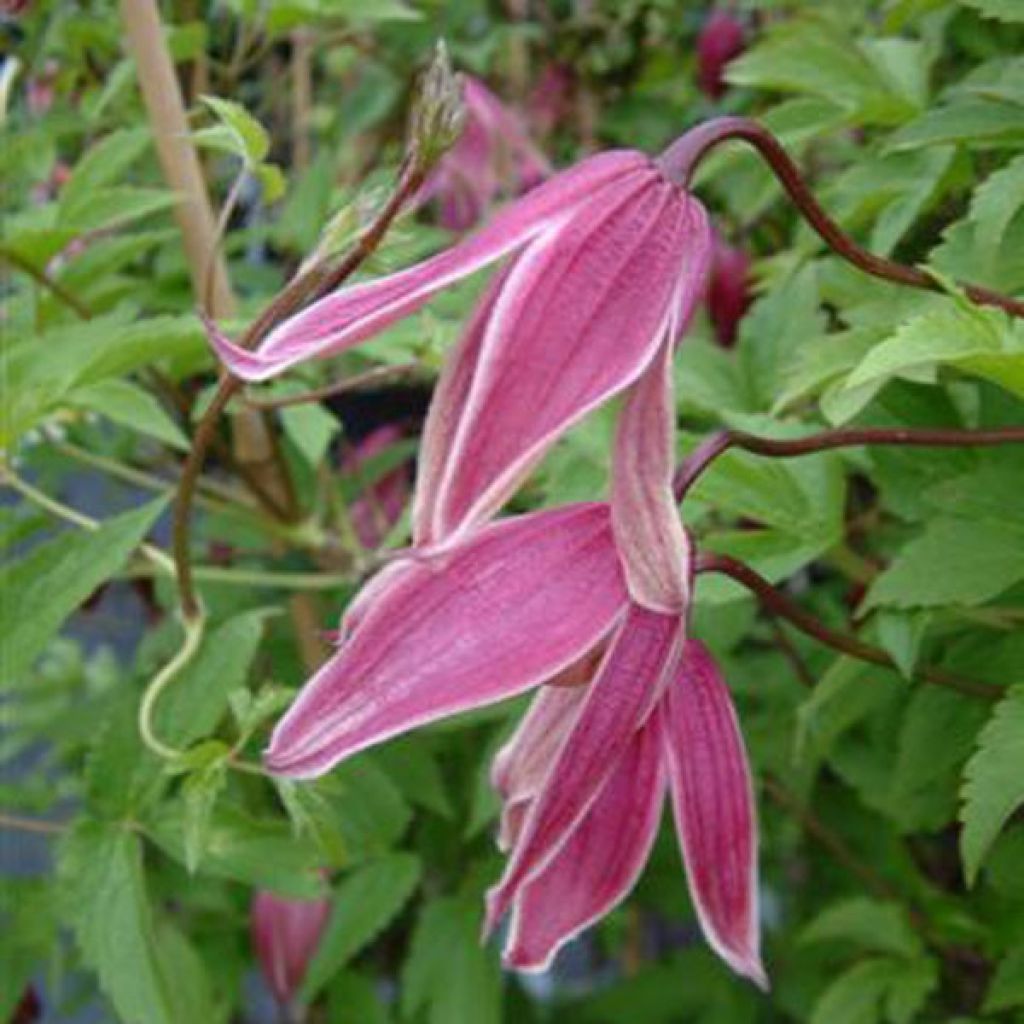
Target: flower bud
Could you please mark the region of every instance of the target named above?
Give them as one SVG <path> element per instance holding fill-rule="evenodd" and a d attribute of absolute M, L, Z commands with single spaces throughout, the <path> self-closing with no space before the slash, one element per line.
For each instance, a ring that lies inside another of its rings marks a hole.
<path fill-rule="evenodd" d="M 463 78 L 453 71 L 446 46 L 442 40 L 437 43 L 433 61 L 423 77 L 412 113 L 411 128 L 412 147 L 424 170 L 430 167 L 459 139 L 465 124 L 466 114 L 463 98 Z"/>
<path fill-rule="evenodd" d="M 708 296 L 708 311 L 719 343 L 725 347 L 731 347 L 735 342 L 739 323 L 749 306 L 752 298 L 749 286 L 750 260 L 743 248 L 730 246 L 716 235 L 713 252 L 713 257 Z"/>
<path fill-rule="evenodd" d="M 726 92 L 727 86 L 724 77 L 724 71 L 729 62 L 744 50 L 744 27 L 734 14 L 724 10 L 717 10 L 710 14 L 699 34 L 697 41 L 697 76 L 699 89 L 710 99 L 717 100 Z"/>
<path fill-rule="evenodd" d="M 282 1007 L 290 1004 L 295 998 L 326 926 L 331 904 L 326 900 L 297 900 L 284 898 L 267 891 L 260 891 L 253 897 L 250 919 L 252 941 L 263 974 L 275 998 Z"/>

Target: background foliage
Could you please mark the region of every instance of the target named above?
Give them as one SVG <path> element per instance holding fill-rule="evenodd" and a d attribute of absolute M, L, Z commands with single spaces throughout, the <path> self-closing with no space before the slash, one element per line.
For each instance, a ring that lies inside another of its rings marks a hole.
<path fill-rule="evenodd" d="M 495 949 L 477 946 L 482 890 L 499 875 L 486 764 L 521 709 L 507 705 L 393 742 L 309 784 L 275 783 L 237 768 L 257 758 L 270 725 L 307 673 L 295 628 L 330 627 L 377 556 L 357 542 L 346 512 L 410 455 L 428 384 L 476 289 L 451 294 L 350 356 L 295 372 L 268 394 L 318 385 L 380 365 L 415 363 L 415 384 L 277 414 L 275 455 L 293 483 L 294 510 L 274 517 L 258 504 L 226 436 L 201 489 L 196 564 L 213 625 L 197 658 L 158 710 L 159 734 L 193 754 L 171 775 L 141 745 L 134 720 L 143 685 L 180 643 L 172 585 L 153 545 L 166 544 L 166 507 L 192 426 L 214 379 L 185 262 L 113 2 L 34 3 L 3 26 L 8 70 L 3 146 L 3 441 L 9 466 L 39 492 L 7 491 L 0 518 L 7 560 L 0 613 L 4 695 L 2 1020 L 32 986 L 50 1020 L 110 1019 L 157 1024 L 270 1019 L 253 972 L 247 913 L 254 888 L 333 900 L 331 922 L 304 984 L 319 1019 L 340 1023 L 806 1021 L 821 1024 L 1018 1020 L 1024 997 L 1024 451 L 859 449 L 783 461 L 730 452 L 704 476 L 686 512 L 705 549 L 741 556 L 833 626 L 858 631 L 892 653 L 898 673 L 838 656 L 760 615 L 753 598 L 721 579 L 701 582 L 697 621 L 734 687 L 760 790 L 766 958 L 774 989 L 764 998 L 725 971 L 700 942 L 668 827 L 631 901 L 562 957 L 553 975 L 527 981 L 500 974 Z M 520 4 L 478 0 L 181 0 L 162 7 L 218 204 L 246 170 L 224 245 L 246 323 L 317 244 L 329 219 L 342 237 L 378 202 L 400 160 L 413 75 L 444 35 L 456 62 L 529 111 L 532 82 L 556 66 L 570 83 L 544 147 L 561 166 L 594 146 L 661 148 L 693 122 L 720 111 L 751 113 L 777 132 L 842 225 L 876 252 L 1013 294 L 1024 294 L 1024 6 L 1016 0 L 843 0 L 742 3 L 748 48 L 727 70 L 731 89 L 715 104 L 696 90 L 694 46 L 707 10 L 679 0 Z M 724 236 L 756 258 L 757 298 L 728 350 L 701 318 L 678 358 L 680 421 L 689 444 L 722 424 L 782 438 L 810 425 L 1009 426 L 1024 423 L 1024 333 L 1002 313 L 870 280 L 825 252 L 754 157 L 737 146 L 709 160 L 697 183 Z M 530 483 L 524 506 L 602 494 L 610 414 L 597 415 L 559 446 Z M 365 272 L 400 266 L 448 241 L 428 211 L 400 222 Z M 1000 687 L 996 702 L 914 680 L 923 663 Z M 344 454 L 382 422 L 397 422 L 405 438 L 357 469 Z M 297 108 L 292 89 L 297 46 L 310 51 L 313 103 Z M 46 495 L 95 518 L 76 526 L 53 516 Z M 235 108 L 198 100 L 203 94 L 241 105 L 266 128 L 266 136 Z M 382 543 L 402 543 L 404 518 Z"/>

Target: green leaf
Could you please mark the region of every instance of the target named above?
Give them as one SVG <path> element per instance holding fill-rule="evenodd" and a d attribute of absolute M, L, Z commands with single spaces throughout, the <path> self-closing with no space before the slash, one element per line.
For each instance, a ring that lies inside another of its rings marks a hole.
<path fill-rule="evenodd" d="M 394 853 L 369 863 L 346 876 L 337 887 L 332 900 L 332 912 L 304 981 L 302 996 L 304 1001 L 311 1002 L 329 980 L 380 933 L 405 906 L 419 882 L 422 864 L 415 856 L 405 853 Z"/>
<path fill-rule="evenodd" d="M 980 866 L 992 843 L 1011 815 L 1024 801 L 1024 714 L 1024 684 L 1017 682 L 997 706 L 979 737 L 978 747 L 965 768 L 960 819 L 963 824 L 960 840 L 961 855 L 968 884 L 974 884 Z"/>
<path fill-rule="evenodd" d="M 196 656 L 161 698 L 155 710 L 156 731 L 165 741 L 177 746 L 186 746 L 210 734 L 216 727 L 228 704 L 228 694 L 245 685 L 248 673 L 260 646 L 268 609 L 258 609 L 240 614 L 223 623 L 205 637 Z"/>
<path fill-rule="evenodd" d="M 69 179 L 61 188 L 60 197 L 61 220 L 75 220 L 74 212 L 88 208 L 94 194 L 110 183 L 122 181 L 126 170 L 136 162 L 149 145 L 150 137 L 148 130 L 138 128 L 117 130 L 94 144 L 76 164 Z"/>
<path fill-rule="evenodd" d="M 209 831 L 215 805 L 225 786 L 227 776 L 225 759 L 229 751 L 224 747 L 221 755 L 210 763 L 189 774 L 181 786 L 184 821 L 184 853 L 186 870 L 192 875 L 197 869 L 208 841 Z"/>
<path fill-rule="evenodd" d="M 349 970 L 340 972 L 331 979 L 327 993 L 327 1019 L 333 1024 L 390 1024 L 393 1019 L 388 1005 L 381 997 L 378 980 L 368 975 Z"/>
<path fill-rule="evenodd" d="M 929 110 L 911 122 L 890 138 L 887 147 L 891 152 L 951 143 L 973 143 L 978 142 L 995 143 L 1007 146 L 1018 146 L 1024 139 L 1024 111 L 1012 104 L 982 99 L 962 99 L 950 105 Z"/>
<path fill-rule="evenodd" d="M 470 1020 L 475 1024 L 501 1024 L 500 973 L 495 956 L 479 943 L 480 911 L 475 902 L 457 898 L 440 898 L 426 905 L 418 920 L 402 975 L 402 1011 L 408 1017 L 425 1008 L 429 1024 L 452 1024 Z"/>
<path fill-rule="evenodd" d="M 1018 0 L 957 0 L 961 5 L 976 10 L 982 17 L 995 19 L 1007 23 L 1024 23 L 1024 8 Z"/>
<path fill-rule="evenodd" d="M 264 127 L 241 105 L 233 101 L 207 95 L 199 98 L 215 114 L 221 125 L 229 131 L 233 144 L 233 151 L 245 160 L 247 164 L 254 167 L 263 163 L 269 151 L 270 139 Z"/>
<path fill-rule="evenodd" d="M 284 823 L 268 818 L 256 819 L 229 803 L 221 801 L 206 829 L 206 840 L 200 866 L 201 874 L 242 882 L 254 887 L 264 888 L 298 899 L 312 899 L 322 897 L 321 862 L 317 848 L 298 841 Z M 146 818 L 147 835 L 168 855 L 185 866 L 188 860 L 185 842 L 185 814 L 180 801 L 165 804 Z"/>
<path fill-rule="evenodd" d="M 875 579 L 864 599 L 863 610 L 886 606 L 905 608 L 957 605 L 972 606 L 985 603 L 1024 578 L 1024 527 L 996 521 L 981 523 L 967 519 L 938 518 L 929 522 L 920 536 L 906 544 L 886 570 Z"/>
<path fill-rule="evenodd" d="M 903 908 L 896 904 L 881 902 L 862 897 L 847 900 L 829 907 L 801 932 L 799 941 L 806 944 L 839 941 L 849 942 L 862 949 L 901 956 L 912 957 L 921 952 L 921 943 L 911 927 Z"/>
<path fill-rule="evenodd" d="M 95 191 L 74 205 L 62 206 L 59 227 L 73 229 L 78 234 L 121 227 L 133 221 L 173 207 L 177 203 L 174 194 L 167 189 L 147 188 L 127 186 L 114 186 Z"/>
<path fill-rule="evenodd" d="M 816 1003 L 810 1016 L 810 1024 L 877 1024 L 884 1019 L 894 1024 L 909 1024 L 938 982 L 938 973 L 933 962 L 926 959 L 909 960 L 886 957 L 878 957 L 860 961 L 833 981 Z"/>
<path fill-rule="evenodd" d="M 985 1013 L 990 1014 L 1017 1006 L 1024 1006 L 1024 945 L 1010 952 L 1001 960 L 989 985 L 982 1008 Z"/>
<path fill-rule="evenodd" d="M 872 348 L 845 380 L 843 390 L 848 391 L 878 384 L 896 375 L 917 377 L 922 371 L 933 372 L 936 366 L 946 363 L 986 377 L 1024 396 L 1024 342 L 1010 326 L 1006 315 L 994 310 L 985 310 L 957 302 L 925 313 L 904 324 L 888 339 Z"/>
<path fill-rule="evenodd" d="M 855 38 L 836 30 L 823 19 L 808 18 L 784 22 L 768 31 L 751 49 L 728 65 L 727 79 L 736 84 L 818 96 L 843 108 L 849 117 L 865 123 L 898 124 L 919 110 L 919 97 L 908 95 L 904 83 L 894 81 L 890 73 L 881 74 L 876 57 L 864 51 Z"/>
<path fill-rule="evenodd" d="M 0 634 L 3 638 L 4 676 L 11 681 L 27 671 L 63 623 L 99 585 L 116 573 L 139 545 L 166 505 L 166 498 L 162 498 L 108 520 L 95 531 L 70 531 L 37 547 L 17 562 L 4 565 L 0 571 L 0 590 L 4 594 L 0 605 Z"/>
<path fill-rule="evenodd" d="M 98 413 L 117 423 L 183 451 L 188 451 L 189 442 L 180 428 L 153 395 L 125 379 L 109 379 L 72 393 L 69 400 L 72 405 Z"/>
<path fill-rule="evenodd" d="M 981 246 L 996 249 L 1000 244 L 1011 221 L 1024 205 L 1024 155 L 1017 157 L 1005 166 L 992 174 L 976 189 L 971 203 L 970 218 L 976 225 L 976 239 Z"/>
<path fill-rule="evenodd" d="M 270 163 L 263 163 L 254 168 L 254 173 L 260 183 L 262 192 L 261 198 L 264 205 L 271 205 L 283 197 L 287 189 L 287 181 L 282 170 L 278 165 Z"/>
<path fill-rule="evenodd" d="M 194 982 L 202 968 L 191 949 L 193 983 L 186 994 L 180 987 L 183 980 L 175 968 L 186 945 L 180 935 L 169 944 L 156 922 L 146 889 L 139 838 L 122 825 L 86 820 L 65 838 L 59 849 L 59 869 L 65 903 L 84 962 L 97 972 L 101 986 L 122 1021 L 158 1024 L 177 1024 L 186 1019 L 211 1019 L 209 1007 L 194 1005 L 201 990 Z M 181 1017 L 184 998 L 202 1013 L 199 1017 Z"/>
<path fill-rule="evenodd" d="M 318 467 L 322 461 L 332 440 L 341 429 L 341 424 L 331 412 L 320 404 L 306 404 L 286 407 L 281 410 L 281 419 L 286 435 L 295 444 L 306 463 L 313 468 Z"/>

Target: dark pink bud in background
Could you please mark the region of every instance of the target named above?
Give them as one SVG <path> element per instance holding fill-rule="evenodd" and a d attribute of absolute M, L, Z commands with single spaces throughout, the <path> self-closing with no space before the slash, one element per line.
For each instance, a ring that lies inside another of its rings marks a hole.
<path fill-rule="evenodd" d="M 724 78 L 725 69 L 729 62 L 744 50 L 744 28 L 742 22 L 733 13 L 723 10 L 711 11 L 698 36 L 697 43 L 697 69 L 698 87 L 708 98 L 718 100 L 726 91 L 728 86 Z"/>
<path fill-rule="evenodd" d="M 713 258 L 708 297 L 708 310 L 719 344 L 730 348 L 735 342 L 739 323 L 751 303 L 752 297 L 750 289 L 750 259 L 742 248 L 729 245 L 716 235 L 713 251 Z"/>
<path fill-rule="evenodd" d="M 290 1004 L 295 998 L 323 933 L 330 911 L 330 903 L 326 900 L 299 900 L 287 899 L 266 891 L 259 891 L 254 897 L 251 908 L 251 936 L 262 972 L 276 1000 L 283 1006 Z"/>

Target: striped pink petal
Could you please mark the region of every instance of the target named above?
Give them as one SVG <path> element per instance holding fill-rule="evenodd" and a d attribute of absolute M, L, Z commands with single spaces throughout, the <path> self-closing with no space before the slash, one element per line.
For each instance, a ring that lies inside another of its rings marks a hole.
<path fill-rule="evenodd" d="M 507 966 L 536 972 L 547 969 L 558 949 L 621 902 L 631 890 L 643 868 L 658 832 L 665 791 L 665 773 L 663 764 L 660 708 L 638 732 L 634 733 L 625 752 L 584 817 L 547 866 L 521 889 L 513 905 L 512 921 L 504 956 Z"/>
<path fill-rule="evenodd" d="M 504 802 L 497 840 L 499 849 L 508 850 L 518 836 L 530 802 L 540 789 L 556 759 L 559 749 L 568 736 L 586 695 L 584 686 L 545 686 L 537 695 L 515 732 L 495 756 L 491 770 L 492 784 Z M 586 666 L 585 660 L 574 664 L 564 671 L 579 673 L 581 665 Z"/>
<path fill-rule="evenodd" d="M 608 631 L 626 603 L 625 589 L 605 505 L 574 505 L 506 520 L 477 531 L 466 543 L 447 550 L 442 557 L 407 562 L 362 610 L 358 624 L 336 655 L 309 682 L 274 731 L 265 759 L 272 772 L 299 777 L 315 776 L 362 749 L 423 724 L 512 696 L 544 681 L 580 657 Z"/>
<path fill-rule="evenodd" d="M 766 989 L 768 984 L 760 958 L 757 895 L 757 827 L 750 773 L 743 741 L 729 692 L 709 651 L 692 639 L 686 645 L 679 672 L 667 691 L 665 741 L 673 808 L 691 895 L 702 927 L 711 946 L 735 970 Z"/>
<path fill-rule="evenodd" d="M 594 802 L 637 730 L 643 723 L 663 690 L 664 682 L 675 669 L 681 646 L 681 619 L 662 615 L 631 604 L 592 683 L 587 688 L 586 699 L 567 740 L 562 744 L 545 783 L 532 804 L 501 882 L 488 893 L 487 929 L 491 929 L 507 911 L 521 886 L 545 868 Z"/>
<path fill-rule="evenodd" d="M 327 357 L 351 347 L 421 307 L 440 290 L 521 247 L 531 239 L 557 228 L 581 206 L 596 201 L 604 188 L 627 176 L 642 172 L 654 173 L 648 157 L 635 151 L 613 151 L 590 158 L 546 182 L 495 216 L 487 227 L 460 244 L 413 267 L 381 279 L 345 287 L 313 304 L 274 329 L 257 352 L 244 350 L 213 330 L 209 340 L 229 370 L 247 380 L 264 380 L 308 359 Z"/>
<path fill-rule="evenodd" d="M 612 521 L 632 598 L 645 607 L 666 613 L 681 613 L 689 603 L 691 550 L 673 493 L 675 414 L 672 353 L 667 337 L 658 356 L 630 392 L 620 416 L 614 448 L 611 494 Z"/>
<path fill-rule="evenodd" d="M 652 170 L 622 178 L 555 232 L 539 237 L 519 256 L 495 304 L 478 353 L 474 377 L 447 462 L 447 474 L 438 494 L 434 535 L 447 535 L 486 519 L 501 505 L 558 436 L 598 405 L 633 382 L 653 358 L 661 341 L 678 283 L 679 256 L 690 234 L 691 208 L 681 193 Z"/>

